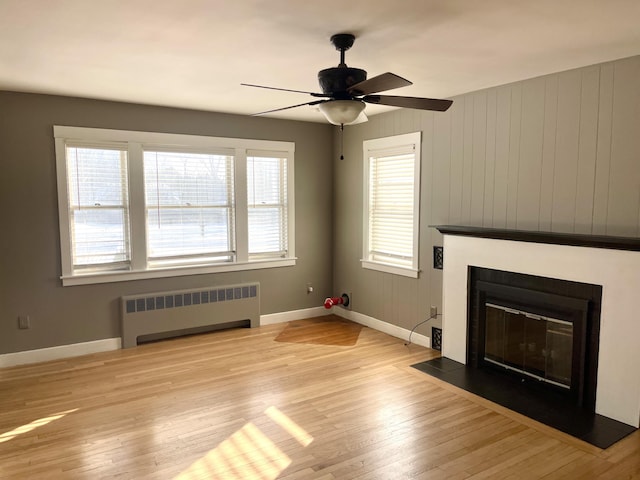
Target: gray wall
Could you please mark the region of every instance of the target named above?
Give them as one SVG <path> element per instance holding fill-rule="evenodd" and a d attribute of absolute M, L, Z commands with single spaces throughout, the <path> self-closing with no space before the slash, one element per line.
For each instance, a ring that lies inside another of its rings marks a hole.
<path fill-rule="evenodd" d="M 432 245 L 442 245 L 441 235 L 428 225 L 448 224 L 640 237 L 640 56 L 528 80 L 455 97 L 453 106 L 445 113 L 399 110 L 374 117 L 367 123 L 345 128 L 345 160 L 341 162 L 335 152 L 334 291 L 352 291 L 353 310 L 408 329 L 428 317 L 430 304 L 441 307 L 442 291 L 441 272 L 432 268 Z M 359 261 L 362 256 L 362 191 L 363 177 L 362 140 L 412 132 L 423 131 L 420 230 L 420 279 L 413 279 L 362 269 Z M 416 330 L 430 337 L 431 325 L 441 325 L 439 321 L 428 323 Z M 334 152 L 339 147 L 334 138 Z"/>
<path fill-rule="evenodd" d="M 253 281 L 261 282 L 261 309 L 263 314 L 321 306 L 324 298 L 331 293 L 332 267 L 328 260 L 332 256 L 331 231 L 332 191 L 321 179 L 331 178 L 332 130 L 328 125 L 287 121 L 61 97 L 0 92 L 0 213 L 2 233 L 0 237 L 0 354 L 101 339 L 119 337 L 119 297 L 123 295 Z M 61 275 L 54 146 L 52 125 L 62 125 L 289 141 L 295 142 L 296 252 L 299 259 L 295 267 L 94 285 L 61 287 Z M 30 315 L 32 324 L 31 330 L 17 330 L 18 315 Z M 307 282 L 314 283 L 314 294 L 306 294 Z"/>
<path fill-rule="evenodd" d="M 614 62 L 551 75 L 456 97 L 450 112 L 436 113 L 401 110 L 372 117 L 368 123 L 344 128 L 345 160 L 340 162 L 338 129 L 325 125 L 58 97 L 0 92 L 0 208 L 3 234 L 0 238 L 0 354 L 120 336 L 118 298 L 123 295 L 250 281 L 262 282 L 262 314 L 319 306 L 329 293 L 351 292 L 353 310 L 408 329 L 427 317 L 430 304 L 441 308 L 442 288 L 441 272 L 431 268 L 432 245 L 442 245 L 439 233 L 428 225 L 452 224 L 629 236 L 640 235 L 640 56 Z M 52 133 L 53 124 L 292 141 L 296 142 L 296 233 L 297 267 L 72 287 L 61 287 L 54 152 Z M 413 279 L 362 269 L 362 140 L 422 130 L 423 136 L 421 192 L 420 279 Z M 17 315 L 31 315 L 33 329 L 17 330 Z M 420 327 L 418 332 L 430 335 L 430 325 L 440 325 L 439 320 Z M 316 292 L 306 295 L 306 282 L 313 282 Z"/>

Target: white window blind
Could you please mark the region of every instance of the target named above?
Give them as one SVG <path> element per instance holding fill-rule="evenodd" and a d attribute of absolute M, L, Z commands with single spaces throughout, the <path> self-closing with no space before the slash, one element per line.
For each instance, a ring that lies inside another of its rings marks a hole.
<path fill-rule="evenodd" d="M 369 225 L 369 255 L 371 260 L 411 267 L 413 256 L 413 240 L 414 154 L 409 154 L 370 158 Z"/>
<path fill-rule="evenodd" d="M 71 255 L 73 268 L 77 270 L 106 269 L 118 269 L 127 268 L 130 260 L 129 223 L 129 211 L 127 189 L 127 151 L 121 149 L 67 145 L 66 152 L 68 165 L 67 174 L 69 226 L 72 246 Z"/>
<path fill-rule="evenodd" d="M 215 261 L 231 261 L 234 254 L 234 210 L 233 157 L 224 155 L 162 151 L 144 151 L 144 173 L 147 226 L 147 256 L 150 264 L 200 263 L 204 260 Z"/>
<path fill-rule="evenodd" d="M 288 248 L 287 240 L 288 236 L 287 227 L 288 223 L 287 176 L 287 158 L 260 156 L 247 156 L 248 236 L 248 248 L 249 258 L 266 257 L 286 257 Z"/>
<path fill-rule="evenodd" d="M 418 241 L 420 149 L 420 132 L 417 133 L 366 141 L 363 146 L 365 159 L 364 239 L 363 266 L 398 274 L 416 277 L 418 270 Z"/>

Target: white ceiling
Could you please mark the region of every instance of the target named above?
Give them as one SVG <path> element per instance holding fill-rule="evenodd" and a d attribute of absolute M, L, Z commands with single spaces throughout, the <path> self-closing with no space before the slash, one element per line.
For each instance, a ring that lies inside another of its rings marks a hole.
<path fill-rule="evenodd" d="M 356 43 L 346 54 L 347 65 L 366 69 L 370 77 L 389 71 L 415 82 L 390 94 L 442 98 L 540 75 L 640 54 L 640 0 L 325 0 L 316 2 L 297 0 L 0 0 L 0 90 L 45 93 L 245 114 L 311 101 L 307 95 L 242 87 L 241 82 L 318 92 L 317 71 L 338 64 L 339 54 L 329 42 L 331 34 L 344 32 L 356 34 Z M 270 116 L 311 121 L 325 121 L 315 107 L 304 106 Z M 389 108 L 369 105 L 366 111 L 369 116 Z"/>

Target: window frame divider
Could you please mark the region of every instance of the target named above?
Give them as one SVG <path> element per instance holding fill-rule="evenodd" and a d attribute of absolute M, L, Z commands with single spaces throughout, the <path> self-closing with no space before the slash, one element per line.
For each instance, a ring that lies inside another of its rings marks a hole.
<path fill-rule="evenodd" d="M 237 148 L 234 157 L 234 169 L 235 205 L 235 240 L 236 262 L 240 263 L 247 262 L 249 257 L 248 250 L 249 250 L 248 233 L 248 207 L 247 184 L 247 149 Z"/>
<path fill-rule="evenodd" d="M 129 202 L 129 226 L 130 244 L 131 252 L 136 252 L 135 255 L 132 253 L 130 262 L 131 270 L 135 271 L 145 269 L 147 262 L 146 220 L 144 178 L 143 163 L 143 147 L 141 143 L 131 141 L 128 145 Z M 142 184 L 142 188 L 138 187 Z"/>

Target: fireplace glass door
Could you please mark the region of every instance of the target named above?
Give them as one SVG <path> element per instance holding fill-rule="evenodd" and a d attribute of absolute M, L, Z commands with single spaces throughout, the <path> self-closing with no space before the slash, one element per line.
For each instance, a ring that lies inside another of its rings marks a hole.
<path fill-rule="evenodd" d="M 572 366 L 573 323 L 543 316 L 498 305 L 486 303 L 485 343 L 484 356 L 485 361 L 523 374 L 565 389 L 571 389 Z"/>

